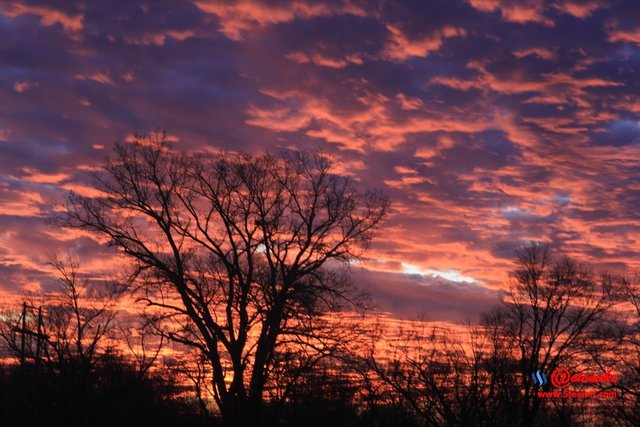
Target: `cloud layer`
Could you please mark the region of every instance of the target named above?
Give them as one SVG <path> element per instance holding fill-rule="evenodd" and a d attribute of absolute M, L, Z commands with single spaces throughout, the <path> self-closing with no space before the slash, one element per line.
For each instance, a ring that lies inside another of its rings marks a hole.
<path fill-rule="evenodd" d="M 541 240 L 603 268 L 624 271 L 639 268 L 640 115 L 640 8 L 632 1 L 510 1 L 488 0 L 410 2 L 294 1 L 289 4 L 248 0 L 228 3 L 219 1 L 149 2 L 101 0 L 97 1 L 0 1 L 0 267 L 6 294 L 37 287 L 49 278 L 40 260 L 48 253 L 71 247 L 81 251 L 96 268 L 108 269 L 113 255 L 88 236 L 61 233 L 42 223 L 67 190 L 87 191 L 86 172 L 97 165 L 114 142 L 159 127 L 167 130 L 182 148 L 242 149 L 251 152 L 289 148 L 321 148 L 337 156 L 342 171 L 360 180 L 363 186 L 380 188 L 393 198 L 392 214 L 356 276 L 369 283 L 385 308 L 407 317 L 422 311 L 444 320 L 461 320 L 471 307 L 488 306 L 506 280 L 514 249 L 528 240 Z"/>

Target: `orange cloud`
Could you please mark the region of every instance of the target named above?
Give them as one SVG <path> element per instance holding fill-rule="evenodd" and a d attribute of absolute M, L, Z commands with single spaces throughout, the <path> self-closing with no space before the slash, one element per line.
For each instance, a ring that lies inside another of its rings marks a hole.
<path fill-rule="evenodd" d="M 418 110 L 424 107 L 423 101 L 418 98 L 414 97 L 410 97 L 402 93 L 401 93 L 396 96 L 396 98 L 400 103 L 401 108 L 404 110 Z"/>
<path fill-rule="evenodd" d="M 598 78 L 580 78 L 565 73 L 557 72 L 544 73 L 538 78 L 528 78 L 521 74 L 515 73 L 505 77 L 500 77 L 490 72 L 480 63 L 475 62 L 469 64 L 469 68 L 479 71 L 481 75 L 481 85 L 485 85 L 495 91 L 509 94 L 518 93 L 523 93 L 533 91 L 544 93 L 548 91 L 552 91 L 556 92 L 564 90 L 568 91 L 572 97 L 576 97 L 585 93 L 582 88 L 597 87 L 619 86 L 623 84 L 615 81 Z"/>
<path fill-rule="evenodd" d="M 158 33 L 147 33 L 141 36 L 127 36 L 123 37 L 124 43 L 135 45 L 147 46 L 151 45 L 160 46 L 164 45 L 168 37 L 172 38 L 179 41 L 183 41 L 196 35 L 193 30 L 167 30 L 169 31 Z"/>
<path fill-rule="evenodd" d="M 575 17 L 583 19 L 589 17 L 592 13 L 601 8 L 606 7 L 606 2 L 604 4 L 597 0 L 591 1 L 581 1 L 569 0 L 553 6 L 559 10 L 563 12 L 571 15 Z"/>
<path fill-rule="evenodd" d="M 296 51 L 285 55 L 286 58 L 295 62 L 302 64 L 307 64 L 311 63 L 319 66 L 331 68 L 343 68 L 351 64 L 362 64 L 363 60 L 361 56 L 357 55 L 348 55 L 342 59 L 335 59 L 318 53 L 308 54 L 300 51 Z"/>
<path fill-rule="evenodd" d="M 555 58 L 555 54 L 548 49 L 540 47 L 530 48 L 519 50 L 514 51 L 513 53 L 516 58 L 520 58 L 525 57 L 529 55 L 534 55 L 544 59 L 550 60 Z"/>
<path fill-rule="evenodd" d="M 269 109 L 260 108 L 253 106 L 248 109 L 247 114 L 251 117 L 245 122 L 248 124 L 270 129 L 276 131 L 294 131 L 299 130 L 307 126 L 310 122 L 310 118 L 299 114 L 294 110 L 284 107 Z"/>
<path fill-rule="evenodd" d="M 25 191 L 4 189 L 0 191 L 0 200 L 3 200 L 0 204 L 0 215 L 7 215 L 24 217 L 39 216 L 42 214 L 41 206 L 45 201 L 40 193 L 33 191 Z"/>
<path fill-rule="evenodd" d="M 111 78 L 107 73 L 103 72 L 95 72 L 87 74 L 76 74 L 73 79 L 82 80 L 88 80 L 107 85 L 116 85 Z"/>
<path fill-rule="evenodd" d="M 238 40 L 242 39 L 242 34 L 256 29 L 287 22 L 297 19 L 306 19 L 337 14 L 344 14 L 365 15 L 364 11 L 358 7 L 347 2 L 335 7 L 319 2 L 313 2 L 295 1 L 281 4 L 275 3 L 268 4 L 260 1 L 244 0 L 226 3 L 214 0 L 196 0 L 194 4 L 204 12 L 217 16 L 219 20 L 222 32 L 231 39 Z"/>
<path fill-rule="evenodd" d="M 27 167 L 22 168 L 22 170 L 26 175 L 16 178 L 25 181 L 33 183 L 58 184 L 69 179 L 70 175 L 66 173 L 61 173 L 49 174 L 43 173 L 35 169 Z"/>
<path fill-rule="evenodd" d="M 426 57 L 430 52 L 437 51 L 442 46 L 444 39 L 455 37 L 461 37 L 466 35 L 466 31 L 462 28 L 451 26 L 447 26 L 425 37 L 414 39 L 410 38 L 398 27 L 391 24 L 387 24 L 387 29 L 390 34 L 390 40 L 384 49 L 383 56 L 392 60 L 403 61 L 411 57 Z"/>
<path fill-rule="evenodd" d="M 532 22 L 548 26 L 555 26 L 554 22 L 550 19 L 544 16 L 545 5 L 543 0 L 468 0 L 473 7 L 482 12 L 488 13 L 500 11 L 502 17 L 505 21 L 519 23 L 523 24 Z"/>
<path fill-rule="evenodd" d="M 637 27 L 632 30 L 610 29 L 609 32 L 609 36 L 608 40 L 613 43 L 618 42 L 627 42 L 629 43 L 640 44 L 640 27 Z"/>
<path fill-rule="evenodd" d="M 84 26 L 84 18 L 82 14 L 72 15 L 50 7 L 30 5 L 18 2 L 10 2 L 4 4 L 0 11 L 4 15 L 13 18 L 28 14 L 38 16 L 42 26 L 51 26 L 59 24 L 67 31 L 74 32 L 83 30 Z"/>
<path fill-rule="evenodd" d="M 38 86 L 38 83 L 31 82 L 25 81 L 19 81 L 21 82 L 16 82 L 13 87 L 16 92 L 21 93 L 25 92 L 30 89 Z"/>
<path fill-rule="evenodd" d="M 390 99 L 380 94 L 368 94 L 360 97 L 359 108 L 343 109 L 335 108 L 329 101 L 299 92 L 284 92 L 266 91 L 269 95 L 280 100 L 295 101 L 296 107 L 279 106 L 270 108 L 259 108 L 252 106 L 247 111 L 248 118 L 246 123 L 280 132 L 304 131 L 307 136 L 324 139 L 328 142 L 337 144 L 343 149 L 364 152 L 368 150 L 379 151 L 391 151 L 406 141 L 407 136 L 418 133 L 443 131 L 450 132 L 477 132 L 491 128 L 492 124 L 485 113 L 470 114 L 463 118 L 452 112 L 448 115 L 440 111 L 429 109 L 418 110 L 406 117 L 394 115 L 395 99 Z"/>
<path fill-rule="evenodd" d="M 394 166 L 394 172 L 398 175 L 400 175 L 400 178 L 395 180 L 386 180 L 382 181 L 389 187 L 399 189 L 408 188 L 415 184 L 430 183 L 434 183 L 429 177 L 421 176 L 417 170 L 403 166 Z"/>

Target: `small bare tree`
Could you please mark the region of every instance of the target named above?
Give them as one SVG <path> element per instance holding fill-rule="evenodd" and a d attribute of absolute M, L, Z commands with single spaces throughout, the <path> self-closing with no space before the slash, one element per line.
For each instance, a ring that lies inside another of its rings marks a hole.
<path fill-rule="evenodd" d="M 492 368 L 496 377 L 507 381 L 501 383 L 504 387 L 498 394 L 502 393 L 501 401 L 509 400 L 520 408 L 520 413 L 515 416 L 525 425 L 534 425 L 541 403 L 532 380 L 532 373 L 538 370 L 550 373 L 559 366 L 569 368 L 579 367 L 589 360 L 598 342 L 598 331 L 617 301 L 615 294 L 619 279 L 612 276 L 595 274 L 588 268 L 567 257 L 556 260 L 552 259 L 549 248 L 543 244 L 530 243 L 519 250 L 515 269 L 512 274 L 512 280 L 503 303 L 485 317 L 484 322 L 499 357 Z M 523 387 L 523 392 L 513 393 L 513 384 Z"/>
<path fill-rule="evenodd" d="M 627 427 L 640 425 L 640 275 L 637 273 L 622 282 L 621 291 L 622 302 L 619 319 L 615 328 L 609 328 L 601 332 L 603 340 L 611 345 L 608 351 L 596 355 L 603 368 L 616 367 L 620 375 L 618 381 L 610 387 L 618 393 L 617 397 L 602 409 L 603 416 L 616 425 Z"/>
<path fill-rule="evenodd" d="M 386 350 L 387 354 L 379 354 L 373 345 L 365 361 L 365 365 L 375 376 L 375 381 L 384 385 L 390 394 L 396 396 L 414 416 L 419 425 L 464 426 L 487 425 L 488 419 L 491 375 L 484 367 L 485 357 L 483 337 L 478 330 L 470 328 L 468 337 L 457 337 L 450 329 L 437 327 L 427 328 L 426 324 L 398 332 L 399 341 L 390 345 Z M 379 388 L 378 393 L 385 388 Z M 387 403 L 392 400 L 387 398 Z"/>
<path fill-rule="evenodd" d="M 68 259 L 54 258 L 50 263 L 59 277 L 48 291 L 29 294 L 21 306 L 15 306 L 6 310 L 0 322 L 0 336 L 13 357 L 20 362 L 18 374 L 26 384 L 33 383 L 33 389 L 17 387 L 15 393 L 22 398 L 48 390 L 51 396 L 44 407 L 55 408 L 55 415 L 61 423 L 75 422 L 85 424 L 108 401 L 91 396 L 99 382 L 97 372 L 101 371 L 112 354 L 111 335 L 115 332 L 116 304 L 122 288 L 111 282 L 99 282 L 82 272 L 76 259 L 69 255 Z M 45 414 L 27 413 L 27 419 L 47 418 Z M 103 382 L 100 387 L 107 388 Z"/>
<path fill-rule="evenodd" d="M 140 272 L 138 294 L 141 301 L 158 310 L 158 319 L 169 320 L 164 325 L 168 338 L 197 349 L 207 358 L 212 368 L 214 397 L 224 419 L 231 425 L 249 425 L 258 423 L 264 388 L 277 351 L 282 345 L 301 347 L 311 351 L 328 336 L 317 328 L 322 313 L 338 309 L 345 303 L 357 303 L 346 276 L 338 273 L 338 266 L 359 256 L 369 243 L 373 232 L 385 214 L 387 200 L 377 193 L 358 191 L 353 180 L 332 173 L 332 161 L 320 153 L 295 152 L 279 156 L 229 153 L 213 154 L 177 153 L 166 144 L 162 136 L 155 135 L 135 142 L 117 145 L 113 156 L 105 161 L 102 172 L 95 174 L 95 188 L 103 194 L 95 198 L 72 194 L 69 198 L 61 225 L 86 229 L 106 238 L 134 263 Z"/>
<path fill-rule="evenodd" d="M 88 372 L 96 361 L 98 348 L 115 326 L 113 322 L 116 315 L 115 304 L 122 290 L 119 286 L 109 283 L 101 283 L 94 286 L 88 277 L 80 273 L 78 261 L 70 256 L 65 260 L 56 257 L 49 262 L 59 276 L 54 290 L 45 294 L 33 294 L 27 297 L 20 311 L 14 308 L 5 315 L 0 330 L 0 335 L 13 355 L 22 362 L 31 362 L 61 369 L 70 364 L 80 367 L 83 371 Z"/>
<path fill-rule="evenodd" d="M 384 357 L 371 351 L 365 365 L 393 394 L 406 404 L 424 425 L 532 425 L 548 422 L 575 422 L 581 416 L 584 422 L 596 420 L 597 405 L 580 402 L 542 402 L 530 375 L 538 369 L 550 375 L 554 368 L 583 369 L 587 366 L 602 367 L 601 355 L 610 354 L 617 345 L 625 345 L 620 353 L 628 355 L 634 344 L 635 331 L 625 333 L 626 345 L 619 334 L 602 334 L 616 325 L 613 321 L 614 308 L 626 283 L 622 278 L 606 274 L 598 275 L 570 258 L 552 259 L 548 246 L 530 244 L 520 249 L 505 298 L 496 308 L 484 316 L 483 325 L 468 329 L 469 339 L 455 339 L 450 332 L 426 334 L 418 328 L 401 334 L 404 338 L 399 344 L 391 346 L 391 355 Z M 636 308 L 633 287 L 627 287 L 627 300 Z M 626 357 L 630 367 L 626 376 L 634 379 L 632 358 Z M 630 420 L 635 416 L 633 409 L 624 413 Z M 636 385 L 632 383 L 626 390 L 632 393 Z M 544 403 L 550 411 L 539 411 Z M 628 393 L 628 401 L 634 401 L 633 395 Z"/>

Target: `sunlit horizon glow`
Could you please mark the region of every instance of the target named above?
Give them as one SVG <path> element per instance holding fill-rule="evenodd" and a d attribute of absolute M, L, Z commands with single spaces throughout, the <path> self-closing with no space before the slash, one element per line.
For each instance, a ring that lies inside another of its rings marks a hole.
<path fill-rule="evenodd" d="M 124 1 L 88 2 L 81 0 L 58 2 L 0 0 L 0 226 L 0 294 L 6 302 L 27 291 L 48 290 L 54 278 L 44 263 L 49 255 L 71 251 L 81 256 L 82 266 L 105 278 L 122 266 L 122 258 L 93 235 L 75 230 L 59 230 L 45 223 L 69 191 L 97 197 L 88 177 L 118 141 L 134 141 L 136 133 L 164 129 L 176 150 L 270 152 L 294 149 L 320 149 L 337 160 L 335 172 L 353 177 L 363 188 L 381 190 L 393 200 L 389 215 L 363 259 L 351 265 L 354 281 L 370 291 L 380 310 L 403 319 L 425 314 L 434 321 L 457 322 L 473 321 L 498 301 L 511 268 L 515 249 L 529 240 L 549 243 L 558 254 L 570 255 L 599 269 L 623 274 L 640 270 L 640 82 L 636 72 L 640 58 L 640 11 L 634 1 L 605 2 L 474 1 L 385 2 L 380 8 L 356 1 L 297 1 L 290 7 L 254 0 L 227 3 L 203 0 L 176 3 Z"/>
<path fill-rule="evenodd" d="M 478 281 L 473 278 L 462 275 L 459 271 L 452 269 L 445 271 L 441 271 L 433 269 L 429 269 L 423 270 L 416 266 L 408 264 L 402 263 L 402 269 L 403 273 L 410 275 L 430 276 L 435 277 L 440 277 L 450 281 L 457 282 L 463 282 L 474 283 Z"/>

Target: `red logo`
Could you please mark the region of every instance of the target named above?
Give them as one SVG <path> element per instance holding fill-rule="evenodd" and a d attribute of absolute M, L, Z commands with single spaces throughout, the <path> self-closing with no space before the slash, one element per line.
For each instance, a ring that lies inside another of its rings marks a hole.
<path fill-rule="evenodd" d="M 571 382 L 571 376 L 570 372 L 566 369 L 562 368 L 556 368 L 552 373 L 550 379 L 552 385 L 558 388 L 563 388 L 569 386 Z"/>
<path fill-rule="evenodd" d="M 551 374 L 550 381 L 553 386 L 557 388 L 564 388 L 573 383 L 613 383 L 617 381 L 618 376 L 608 371 L 599 375 L 590 375 L 583 372 L 572 374 L 565 368 L 556 368 Z"/>

